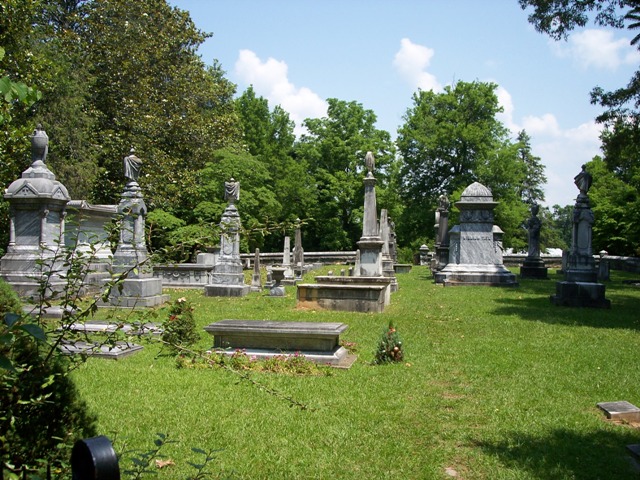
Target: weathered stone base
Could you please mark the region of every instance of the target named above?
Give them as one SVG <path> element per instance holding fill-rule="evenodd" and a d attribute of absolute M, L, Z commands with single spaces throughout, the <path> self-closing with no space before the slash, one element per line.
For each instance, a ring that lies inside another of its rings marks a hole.
<path fill-rule="evenodd" d="M 162 281 L 158 278 L 128 278 L 123 281 L 121 292 L 118 286 L 114 286 L 111 291 L 108 303 L 100 303 L 99 307 L 138 308 L 144 308 L 153 307 L 161 305 L 169 300 L 170 296 L 162 293 Z"/>
<path fill-rule="evenodd" d="M 164 287 L 177 288 L 201 288 L 209 283 L 209 276 L 213 269 L 213 265 L 187 263 L 189 264 L 178 264 L 156 265 L 153 268 L 153 274 L 155 278 L 160 278 Z"/>
<path fill-rule="evenodd" d="M 204 287 L 204 292 L 205 296 L 226 297 L 240 297 L 244 296 L 248 294 L 250 290 L 250 285 L 241 285 L 219 284 L 209 284 Z"/>
<path fill-rule="evenodd" d="M 548 270 L 545 266 L 544 262 L 540 259 L 534 259 L 526 258 L 520 268 L 520 278 L 525 279 L 548 279 Z"/>
<path fill-rule="evenodd" d="M 42 300 L 40 293 L 41 284 L 37 281 L 28 279 L 25 275 L 20 281 L 13 278 L 1 277 L 3 280 L 10 284 L 13 289 L 20 298 L 29 302 L 38 303 Z M 60 297 L 66 286 L 65 282 L 53 279 L 48 281 L 47 290 L 45 294 L 45 299 L 52 300 Z M 37 275 L 32 273 L 29 275 L 34 277 Z"/>
<path fill-rule="evenodd" d="M 386 299 L 389 295 L 390 287 L 388 281 L 387 284 L 333 284 L 329 283 L 307 284 L 298 284 L 297 289 L 297 306 L 303 308 L 318 308 L 330 310 L 369 313 L 382 313 L 388 303 Z"/>
<path fill-rule="evenodd" d="M 75 342 L 68 342 L 62 343 L 59 347 L 62 353 L 68 355 L 81 355 L 92 356 L 100 358 L 120 359 L 131 355 L 143 349 L 142 345 L 132 344 L 125 342 L 118 342 L 114 345 L 111 345 L 80 341 Z"/>
<path fill-rule="evenodd" d="M 438 272 L 434 275 L 436 283 L 442 283 L 446 286 L 468 285 L 485 286 L 503 286 L 514 287 L 518 286 L 516 275 L 512 273 L 502 265 L 474 265 L 470 264 L 460 265 L 456 265 L 448 264 L 442 271 Z"/>
<path fill-rule="evenodd" d="M 565 281 L 556 283 L 556 295 L 552 295 L 550 299 L 553 304 L 560 306 L 579 307 L 602 308 L 610 308 L 611 304 L 610 300 L 605 298 L 605 285 L 597 283 L 583 282 L 571 282 Z"/>
<path fill-rule="evenodd" d="M 410 264 L 394 264 L 393 266 L 396 274 L 400 274 L 409 273 L 412 269 L 412 265 Z"/>
<path fill-rule="evenodd" d="M 262 359 L 280 355 L 304 355 L 308 360 L 319 363 L 348 368 L 356 359 L 356 355 L 349 355 L 347 350 L 339 345 L 339 335 L 349 327 L 345 324 L 335 323 L 292 322 L 243 320 L 225 320 L 208 325 L 204 330 L 214 336 L 214 346 L 219 352 L 231 355 L 238 349 L 243 350 L 248 356 Z"/>

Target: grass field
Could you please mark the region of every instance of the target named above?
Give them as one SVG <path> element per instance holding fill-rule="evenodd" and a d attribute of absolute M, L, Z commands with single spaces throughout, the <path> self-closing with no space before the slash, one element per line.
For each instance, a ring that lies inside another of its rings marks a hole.
<path fill-rule="evenodd" d="M 202 459 L 191 447 L 207 450 L 221 449 L 207 470 L 223 477 L 246 479 L 442 479 L 454 474 L 463 479 L 637 479 L 624 446 L 640 442 L 640 430 L 628 425 L 610 424 L 596 406 L 597 402 L 625 400 L 640 406 L 640 288 L 622 284 L 629 275 L 612 271 L 612 281 L 607 283 L 607 296 L 612 302 L 611 310 L 573 309 L 553 306 L 549 300 L 559 276 L 546 281 L 521 281 L 520 288 L 460 287 L 446 288 L 433 284 L 425 267 L 414 267 L 411 273 L 398 276 L 400 288 L 383 314 L 363 314 L 296 309 L 295 287 L 287 287 L 286 298 L 272 298 L 257 292 L 243 298 L 209 298 L 200 291 L 171 291 L 172 299 L 185 296 L 193 302 L 199 328 L 220 319 L 257 319 L 347 323 L 350 327 L 342 339 L 356 343 L 359 360 L 348 370 L 333 369 L 324 376 L 298 376 L 252 373 L 253 380 L 309 407 L 303 410 L 224 369 L 176 369 L 174 358 L 157 356 L 161 346 L 149 342 L 141 353 L 119 361 L 91 359 L 73 374 L 80 390 L 99 419 L 99 432 L 115 438 L 118 449 L 150 450 L 159 431 L 177 442 L 162 447 L 161 456 L 176 463 L 158 470 L 158 478 L 179 479 L 196 472 L 188 463 Z M 406 349 L 405 363 L 379 366 L 370 364 L 377 341 L 390 319 L 396 323 Z M 198 348 L 206 350 L 213 340 L 203 332 Z"/>

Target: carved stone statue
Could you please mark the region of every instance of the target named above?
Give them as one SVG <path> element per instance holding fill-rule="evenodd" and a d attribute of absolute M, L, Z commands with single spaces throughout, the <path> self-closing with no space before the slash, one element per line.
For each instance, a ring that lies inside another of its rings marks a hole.
<path fill-rule="evenodd" d="M 375 168 L 375 159 L 372 153 L 373 152 L 368 151 L 365 157 L 365 165 L 368 171 L 369 175 L 373 175 L 373 172 Z"/>
<path fill-rule="evenodd" d="M 136 151 L 132 148 L 129 155 L 124 158 L 124 175 L 126 179 L 133 182 L 137 182 L 138 180 L 143 161 L 134 154 Z"/>
<path fill-rule="evenodd" d="M 445 194 L 443 194 L 438 197 L 439 206 L 438 209 L 441 210 L 446 210 L 448 211 L 450 204 L 450 202 Z"/>
<path fill-rule="evenodd" d="M 528 232 L 528 257 L 535 258 L 540 257 L 540 240 L 541 220 L 537 217 L 539 210 L 539 205 L 534 203 L 531 207 L 531 215 L 526 224 L 526 228 Z"/>
<path fill-rule="evenodd" d="M 592 176 L 586 170 L 586 165 L 582 165 L 582 171 L 578 175 L 574 177 L 574 182 L 580 191 L 580 195 L 587 195 L 588 192 L 592 183 Z"/>
<path fill-rule="evenodd" d="M 224 199 L 229 201 L 230 205 L 236 203 L 234 202 L 239 200 L 240 188 L 240 182 L 235 181 L 232 177 L 229 182 L 225 182 L 225 192 Z"/>

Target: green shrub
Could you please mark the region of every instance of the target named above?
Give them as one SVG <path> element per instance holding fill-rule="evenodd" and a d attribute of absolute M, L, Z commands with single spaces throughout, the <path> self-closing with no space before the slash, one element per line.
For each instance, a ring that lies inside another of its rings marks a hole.
<path fill-rule="evenodd" d="M 63 469 L 68 461 L 71 447 L 78 439 L 95 435 L 95 417 L 89 414 L 86 403 L 80 398 L 73 382 L 67 374 L 70 370 L 69 359 L 61 355 L 57 348 L 48 344 L 43 328 L 28 317 L 7 313 L 2 315 L 0 327 L 0 358 L 2 362 L 0 366 L 0 459 L 2 467 L 6 466 L 15 472 L 25 471 L 44 472 L 47 465 L 59 470 Z M 2 286 L 2 308 L 15 312 L 19 304 Z"/>
<path fill-rule="evenodd" d="M 401 362 L 404 358 L 403 343 L 393 323 L 391 321 L 387 327 L 383 332 L 377 346 L 374 357 L 374 363 L 379 364 L 393 362 Z"/>
<path fill-rule="evenodd" d="M 196 323 L 193 314 L 194 308 L 186 298 L 183 297 L 176 300 L 169 308 L 169 315 L 163 324 L 163 329 L 162 340 L 168 344 L 169 348 L 177 352 L 182 347 L 188 347 L 198 342 L 200 337 L 196 327 Z"/>
<path fill-rule="evenodd" d="M 21 303 L 17 295 L 11 286 L 11 285 L 0 279 L 0 318 L 4 318 L 5 313 L 14 313 L 19 314 L 21 311 Z"/>

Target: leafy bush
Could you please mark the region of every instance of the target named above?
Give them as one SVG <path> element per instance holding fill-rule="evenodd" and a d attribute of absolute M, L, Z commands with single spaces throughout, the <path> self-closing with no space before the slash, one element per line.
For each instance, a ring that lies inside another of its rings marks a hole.
<path fill-rule="evenodd" d="M 0 428 L 0 457 L 4 465 L 10 466 L 13 471 L 44 470 L 48 464 L 57 469 L 63 468 L 69 458 L 71 447 L 77 439 L 96 436 L 95 417 L 89 413 L 86 403 L 81 399 L 73 382 L 67 374 L 69 369 L 66 358 L 56 354 L 47 360 L 46 352 L 35 338 L 25 334 L 14 342 L 11 349 L 12 359 L 15 370 L 1 370 L 0 381 Z"/>
<path fill-rule="evenodd" d="M 0 278 L 0 318 L 4 319 L 4 315 L 7 313 L 14 313 L 19 314 L 21 310 L 21 303 L 17 295 L 11 286 Z"/>
<path fill-rule="evenodd" d="M 163 324 L 163 329 L 162 340 L 168 344 L 169 348 L 177 352 L 182 347 L 188 347 L 196 343 L 200 337 L 198 332 L 193 314 L 194 308 L 186 298 L 183 297 L 178 299 L 170 306 L 168 319 Z"/>
<path fill-rule="evenodd" d="M 400 336 L 392 322 L 390 322 L 387 328 L 383 331 L 375 352 L 374 361 L 375 364 L 380 364 L 392 362 L 401 362 L 404 358 L 403 343 Z"/>

